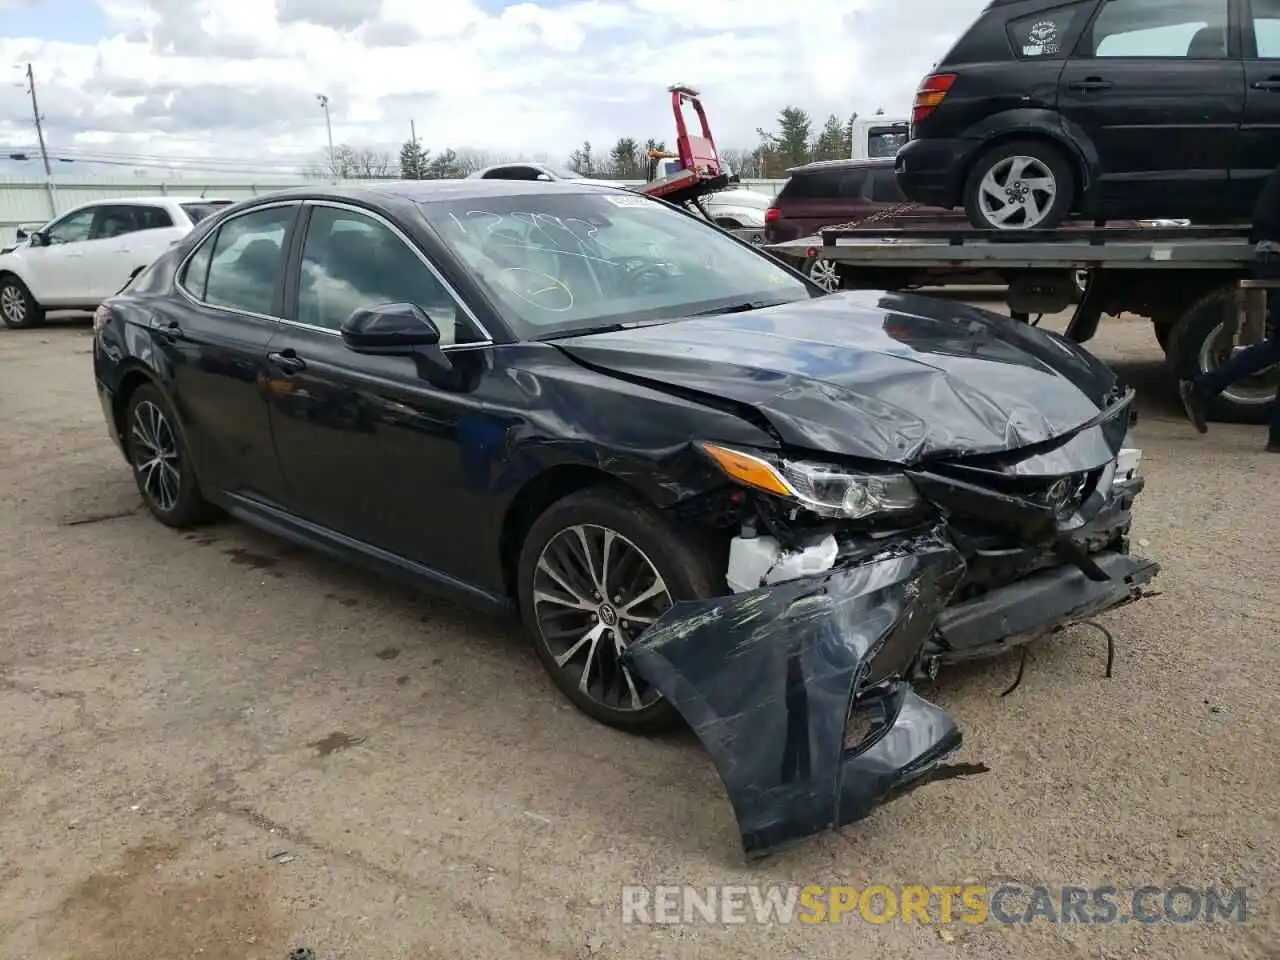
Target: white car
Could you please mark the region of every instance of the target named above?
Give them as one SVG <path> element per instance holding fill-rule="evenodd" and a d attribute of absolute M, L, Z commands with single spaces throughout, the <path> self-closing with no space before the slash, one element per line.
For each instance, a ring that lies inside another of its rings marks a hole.
<path fill-rule="evenodd" d="M 143 197 L 100 200 L 81 205 L 32 232 L 21 231 L 18 244 L 0 255 L 0 321 L 13 329 L 41 325 L 48 310 L 91 310 L 123 288 L 136 275 L 192 229 L 201 220 L 234 200 L 196 197 Z"/>

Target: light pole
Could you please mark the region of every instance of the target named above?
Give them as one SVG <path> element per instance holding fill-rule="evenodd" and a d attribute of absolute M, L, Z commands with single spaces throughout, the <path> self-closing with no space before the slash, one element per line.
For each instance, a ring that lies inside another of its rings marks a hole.
<path fill-rule="evenodd" d="M 322 94 L 317 94 L 316 97 L 325 114 L 328 139 L 328 146 L 331 172 L 331 176 L 338 177 L 338 172 L 336 165 L 329 105 L 329 96 Z"/>

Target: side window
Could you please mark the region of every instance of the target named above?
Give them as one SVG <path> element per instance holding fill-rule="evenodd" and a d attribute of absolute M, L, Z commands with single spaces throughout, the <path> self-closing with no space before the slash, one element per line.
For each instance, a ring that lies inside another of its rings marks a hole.
<path fill-rule="evenodd" d="M 173 220 L 168 210 L 160 206 L 144 205 L 138 205 L 129 207 L 133 216 L 134 228 L 139 231 L 168 228 L 173 226 Z"/>
<path fill-rule="evenodd" d="M 137 208 L 129 205 L 103 205 L 98 208 L 89 239 L 94 240 L 109 239 L 135 232 L 138 228 L 136 214 Z"/>
<path fill-rule="evenodd" d="M 1085 3 L 1078 2 L 1046 10 L 1010 21 L 1007 27 L 1008 35 L 1016 56 L 1022 59 L 1059 59 L 1068 55 L 1077 31 L 1094 6 L 1093 0 Z"/>
<path fill-rule="evenodd" d="M 57 244 L 77 242 L 89 239 L 97 209 L 92 207 L 69 214 L 52 224 L 48 229 L 44 231 L 50 244 Z"/>
<path fill-rule="evenodd" d="M 1179 0 L 1175 3 L 1168 0 L 1108 0 L 1094 22 L 1089 39 L 1080 55 L 1101 58 L 1223 59 L 1227 57 L 1228 0 Z"/>
<path fill-rule="evenodd" d="M 1257 57 L 1264 59 L 1280 59 L 1280 0 L 1252 0 L 1253 21 L 1256 43 Z"/>
<path fill-rule="evenodd" d="M 301 281 L 298 298 L 298 321 L 336 331 L 356 309 L 397 302 L 415 303 L 427 313 L 441 332 L 441 345 L 476 341 L 480 339 L 459 305 L 432 270 L 396 233 L 374 218 L 349 210 L 318 205 L 312 212 L 303 248 Z"/>
<path fill-rule="evenodd" d="M 270 316 L 274 314 L 275 294 L 284 259 L 284 240 L 296 208 L 292 206 L 266 208 L 232 218 L 222 225 L 212 243 L 212 254 L 208 264 L 204 301 L 210 305 Z"/>

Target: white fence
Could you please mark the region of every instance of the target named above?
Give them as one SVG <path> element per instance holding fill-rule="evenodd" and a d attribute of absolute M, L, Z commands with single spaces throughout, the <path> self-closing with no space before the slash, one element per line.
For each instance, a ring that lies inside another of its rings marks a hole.
<path fill-rule="evenodd" d="M 41 225 L 81 204 L 92 201 L 122 197 L 175 195 L 216 197 L 237 200 L 281 189 L 326 182 L 299 176 L 295 178 L 270 177 L 251 180 L 160 179 L 141 177 L 124 179 L 108 178 L 56 179 L 50 184 L 41 179 L 0 177 L 0 245 L 12 244 L 18 225 Z M 776 195 L 785 180 L 743 180 L 740 186 L 772 196 Z M 348 185 L 363 182 L 347 180 L 341 182 Z M 642 181 L 619 181 L 628 184 L 638 184 Z"/>

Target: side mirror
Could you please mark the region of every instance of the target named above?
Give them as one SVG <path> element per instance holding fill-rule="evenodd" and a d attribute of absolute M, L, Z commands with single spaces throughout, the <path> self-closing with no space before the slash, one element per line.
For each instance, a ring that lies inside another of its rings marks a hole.
<path fill-rule="evenodd" d="M 428 315 L 414 303 L 402 303 L 383 304 L 355 310 L 342 326 L 340 332 L 345 345 L 354 352 L 369 355 L 398 356 L 413 356 L 424 375 L 448 373 L 454 368 L 440 347 L 440 332 Z"/>
<path fill-rule="evenodd" d="M 16 230 L 15 236 L 18 241 L 27 239 L 29 235 L 28 231 L 23 227 L 19 226 Z"/>

